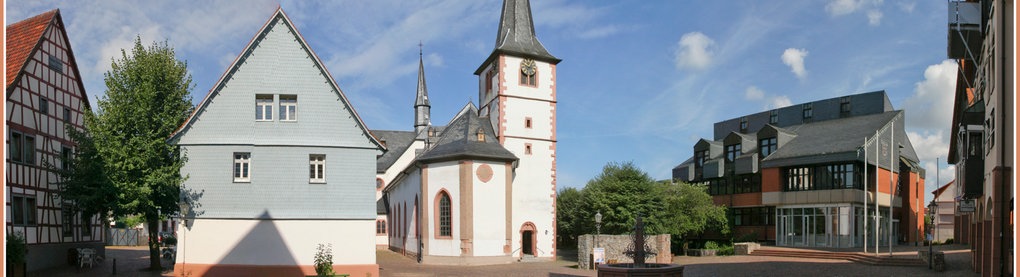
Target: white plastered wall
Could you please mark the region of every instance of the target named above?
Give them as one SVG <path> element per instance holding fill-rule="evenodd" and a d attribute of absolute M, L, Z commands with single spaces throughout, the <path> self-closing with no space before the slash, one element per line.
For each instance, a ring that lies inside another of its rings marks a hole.
<path fill-rule="evenodd" d="M 343 265 L 376 264 L 374 232 L 367 232 L 374 229 L 374 220 L 241 220 L 200 219 L 193 220 L 190 228 L 179 226 L 177 263 L 196 264 L 272 265 L 313 265 L 318 244 L 332 243 L 333 260 L 334 264 Z"/>
<path fill-rule="evenodd" d="M 460 204 L 458 200 L 461 196 L 459 185 L 459 164 L 457 161 L 434 163 L 428 165 L 428 192 L 422 199 L 428 203 L 426 215 L 429 218 L 427 226 L 422 226 L 429 230 L 428 235 L 425 239 L 429 242 L 429 246 L 428 255 L 437 256 L 461 256 L 460 245 L 460 220 L 459 216 Z M 451 218 L 452 227 L 451 232 L 452 238 L 437 238 L 436 215 L 434 214 L 436 210 L 436 198 L 438 194 L 443 188 L 449 193 L 451 200 L 451 209 L 452 213 Z"/>
<path fill-rule="evenodd" d="M 506 242 L 506 163 L 476 161 L 472 164 L 473 192 L 473 251 L 473 256 L 505 256 L 504 249 Z M 488 182 L 483 182 L 479 177 L 479 168 L 485 166 L 491 168 L 492 176 Z"/>

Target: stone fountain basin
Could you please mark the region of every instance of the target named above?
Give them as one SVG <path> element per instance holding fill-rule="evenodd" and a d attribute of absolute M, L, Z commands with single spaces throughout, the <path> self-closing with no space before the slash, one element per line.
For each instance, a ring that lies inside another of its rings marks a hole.
<path fill-rule="evenodd" d="M 653 263 L 647 263 L 643 265 L 646 267 L 636 268 L 633 263 L 618 263 L 616 264 L 602 264 L 598 265 L 598 276 L 601 277 L 636 276 L 649 277 L 683 277 L 683 266 L 675 264 Z"/>

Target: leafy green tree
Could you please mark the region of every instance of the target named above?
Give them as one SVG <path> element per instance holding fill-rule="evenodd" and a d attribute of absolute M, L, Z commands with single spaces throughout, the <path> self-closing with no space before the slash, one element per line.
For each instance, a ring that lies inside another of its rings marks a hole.
<path fill-rule="evenodd" d="M 594 220 L 595 214 L 600 212 L 602 216 L 601 234 L 624 234 L 629 233 L 633 230 L 636 217 L 640 214 L 646 223 L 646 234 L 657 234 L 662 232 L 657 219 L 661 205 L 661 198 L 656 195 L 656 182 L 647 174 L 636 167 L 630 162 L 624 163 L 610 163 L 606 165 L 601 173 L 587 183 L 583 193 L 584 208 L 577 212 L 579 218 L 588 220 L 579 220 L 587 234 L 596 231 Z"/>
<path fill-rule="evenodd" d="M 663 232 L 678 236 L 681 242 L 681 246 L 685 246 L 690 237 L 701 233 L 707 230 L 717 230 L 724 234 L 729 233 L 729 226 L 726 214 L 726 207 L 715 205 L 705 185 L 697 185 L 680 182 L 675 184 L 668 182 L 662 182 L 657 185 L 658 195 L 662 196 L 662 203 L 659 223 Z"/>
<path fill-rule="evenodd" d="M 645 222 L 646 234 L 671 234 L 685 244 L 689 238 L 709 230 L 715 230 L 726 234 L 729 230 L 725 207 L 715 205 L 705 186 L 684 183 L 676 184 L 654 181 L 649 175 L 629 163 L 610 163 L 605 166 L 600 174 L 591 179 L 581 191 L 570 188 L 560 190 L 557 200 L 557 221 L 559 242 L 576 243 L 576 239 L 579 235 L 596 233 L 594 215 L 600 211 L 603 216 L 601 234 L 630 234 L 633 230 L 636 217 L 640 214 Z"/>
<path fill-rule="evenodd" d="M 583 219 L 578 216 L 583 207 L 582 196 L 581 192 L 575 188 L 565 188 L 558 191 L 556 207 L 557 213 L 556 218 L 558 239 L 557 244 L 560 248 L 576 246 L 578 236 L 581 235 L 579 226 Z"/>
<path fill-rule="evenodd" d="M 98 101 L 99 111 L 94 117 L 87 118 L 86 125 L 95 139 L 95 143 L 99 152 L 106 160 L 106 173 L 119 192 L 115 216 L 134 214 L 142 215 L 149 228 L 150 270 L 161 270 L 158 250 L 158 221 L 179 210 L 180 185 L 184 180 L 179 171 L 185 160 L 178 146 L 166 142 L 170 135 L 185 121 L 192 109 L 190 91 L 193 87 L 186 63 L 176 59 L 174 50 L 165 43 L 144 47 L 139 36 L 129 53 L 124 49 L 120 58 L 112 61 L 111 70 L 104 74 L 107 90 L 105 96 Z"/>
<path fill-rule="evenodd" d="M 69 137 L 76 145 L 73 151 L 73 155 L 60 157 L 61 163 L 60 167 L 47 163 L 48 168 L 56 172 L 59 178 L 57 183 L 60 190 L 60 194 L 65 204 L 70 205 L 71 212 L 83 214 L 83 218 L 89 218 L 93 215 L 99 214 L 101 218 L 106 218 L 117 206 L 118 190 L 107 176 L 105 166 L 106 161 L 96 147 L 95 141 L 91 135 L 68 124 L 65 128 Z M 86 113 L 87 118 L 92 114 Z"/>

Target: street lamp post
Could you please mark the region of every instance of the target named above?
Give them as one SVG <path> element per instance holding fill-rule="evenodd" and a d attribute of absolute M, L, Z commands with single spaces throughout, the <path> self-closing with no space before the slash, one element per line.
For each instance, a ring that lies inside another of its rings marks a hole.
<path fill-rule="evenodd" d="M 599 247 L 599 241 L 600 231 L 602 220 L 602 216 L 600 212 L 597 212 L 596 216 L 595 214 L 595 220 L 597 232 L 596 239 L 596 248 Z"/>
<path fill-rule="evenodd" d="M 933 200 L 929 206 L 929 210 L 928 212 L 931 219 L 931 225 L 929 226 L 930 234 L 933 238 L 928 241 L 929 245 L 929 269 L 933 269 L 933 250 L 934 236 L 936 225 L 935 220 L 937 215 L 936 211 L 938 207 L 934 200 Z"/>

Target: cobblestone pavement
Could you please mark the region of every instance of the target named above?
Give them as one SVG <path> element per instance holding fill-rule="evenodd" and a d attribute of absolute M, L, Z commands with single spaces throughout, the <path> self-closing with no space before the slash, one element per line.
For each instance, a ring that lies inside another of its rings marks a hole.
<path fill-rule="evenodd" d="M 391 276 L 496 276 L 548 276 L 552 277 L 587 276 L 595 276 L 595 271 L 576 269 L 576 260 L 566 259 L 561 257 L 555 261 L 504 264 L 498 265 L 472 266 L 454 266 L 422 265 L 410 258 L 404 257 L 392 251 L 380 249 L 377 253 L 377 261 L 380 266 L 380 275 L 384 277 Z"/>
<path fill-rule="evenodd" d="M 793 258 L 785 257 L 745 256 L 696 257 L 675 256 L 673 262 L 677 264 L 685 265 L 684 276 L 867 276 L 871 277 L 884 276 L 978 276 L 970 267 L 970 252 L 967 246 L 954 245 L 950 246 L 937 246 L 935 251 L 946 251 L 947 268 L 945 272 L 935 272 L 924 267 L 871 266 L 842 260 Z M 576 269 L 576 257 L 561 257 L 555 262 L 518 263 L 486 266 L 445 266 L 421 265 L 410 259 L 387 250 L 379 250 L 377 254 L 381 276 L 595 276 L 596 272 Z M 920 249 L 928 247 L 896 246 L 893 250 L 895 255 L 910 255 Z M 575 253 L 563 251 L 567 256 Z M 841 251 L 854 251 L 847 248 Z"/>
<path fill-rule="evenodd" d="M 66 266 L 27 273 L 28 276 L 63 276 L 86 277 L 113 276 L 122 277 L 147 276 L 172 276 L 169 271 L 162 273 L 158 272 L 144 271 L 149 265 L 149 255 L 147 246 L 106 246 L 106 256 L 103 261 L 92 268 L 87 268 L 79 270 L 71 266 Z M 172 267 L 172 262 L 162 259 L 164 268 Z M 116 258 L 117 274 L 113 275 L 113 262 Z"/>
<path fill-rule="evenodd" d="M 947 267 L 945 272 L 936 272 L 925 267 L 872 266 L 841 260 L 794 258 L 786 257 L 744 256 L 698 257 L 678 256 L 674 257 L 673 263 L 685 265 L 684 276 L 870 276 L 980 276 L 971 270 L 970 263 L 971 256 L 968 246 L 952 245 L 950 246 L 936 246 L 936 251 L 945 251 Z M 927 247 L 898 246 L 893 249 L 894 255 L 907 255 L 920 249 L 927 250 Z M 881 255 L 889 255 L 885 252 Z"/>

